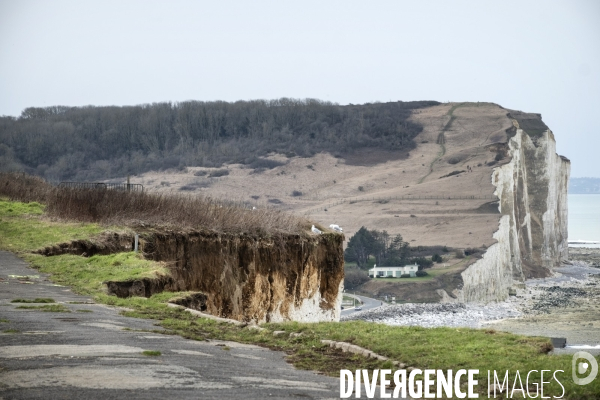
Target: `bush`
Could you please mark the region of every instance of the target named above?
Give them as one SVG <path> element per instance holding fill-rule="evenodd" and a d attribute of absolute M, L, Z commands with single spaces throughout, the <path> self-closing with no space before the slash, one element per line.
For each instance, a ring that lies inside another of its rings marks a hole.
<path fill-rule="evenodd" d="M 359 186 L 358 189 L 359 191 L 363 192 L 364 191 L 364 187 L 363 186 Z"/>
<path fill-rule="evenodd" d="M 257 158 L 251 162 L 247 165 L 251 168 L 258 169 L 272 169 L 280 166 L 287 165 L 285 164 L 287 163 L 274 160 L 267 159 L 261 158 Z"/>
<path fill-rule="evenodd" d="M 419 277 L 424 277 L 429 275 L 426 271 L 422 270 L 420 270 L 416 272 L 416 276 Z"/>
<path fill-rule="evenodd" d="M 465 254 L 463 250 L 459 249 L 455 251 L 455 257 L 459 259 L 461 259 L 465 257 Z"/>
<path fill-rule="evenodd" d="M 402 278 L 409 278 L 412 276 L 409 274 L 403 274 L 399 277 Z"/>
<path fill-rule="evenodd" d="M 414 257 L 410 259 L 410 262 L 414 264 L 418 264 L 420 269 L 431 267 L 433 263 L 430 258 L 420 257 Z"/>
<path fill-rule="evenodd" d="M 352 289 L 356 288 L 366 282 L 370 280 L 369 276 L 368 276 L 367 272 L 362 270 L 353 268 L 353 269 L 345 269 L 344 286 L 347 289 Z"/>
<path fill-rule="evenodd" d="M 442 263 L 443 261 L 442 257 L 438 254 L 434 254 L 431 258 L 433 262 Z"/>
<path fill-rule="evenodd" d="M 301 196 L 304 194 L 301 191 L 295 190 L 292 192 L 292 196 L 297 197 Z"/>
<path fill-rule="evenodd" d="M 200 177 L 202 176 L 206 176 L 208 173 L 208 171 L 204 170 L 200 170 L 195 172 L 194 171 L 194 176 Z"/>
<path fill-rule="evenodd" d="M 303 218 L 268 209 L 248 210 L 245 206 L 231 202 L 214 200 L 200 196 L 179 195 L 164 193 L 132 192 L 109 189 L 78 189 L 51 186 L 41 179 L 19 174 L 0 173 L 0 195 L 16 201 L 37 201 L 46 203 L 46 212 L 50 217 L 73 221 L 101 223 L 107 225 L 143 225 L 153 226 L 201 229 L 226 233 L 245 233 L 263 236 L 267 234 L 298 234 L 307 231 L 311 223 Z"/>
<path fill-rule="evenodd" d="M 214 178 L 215 177 L 220 177 L 229 175 L 229 170 L 225 169 L 221 169 L 213 171 L 212 171 L 209 176 L 210 177 Z"/>

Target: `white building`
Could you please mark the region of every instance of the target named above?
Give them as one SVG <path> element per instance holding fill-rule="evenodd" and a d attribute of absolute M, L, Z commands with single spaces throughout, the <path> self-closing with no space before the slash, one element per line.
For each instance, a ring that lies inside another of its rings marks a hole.
<path fill-rule="evenodd" d="M 369 276 L 375 278 L 386 278 L 390 277 L 399 278 L 403 275 L 410 275 L 411 277 L 415 277 L 418 270 L 418 264 L 412 264 L 414 265 L 397 266 L 381 267 L 377 267 L 375 264 L 374 267 L 368 271 Z"/>

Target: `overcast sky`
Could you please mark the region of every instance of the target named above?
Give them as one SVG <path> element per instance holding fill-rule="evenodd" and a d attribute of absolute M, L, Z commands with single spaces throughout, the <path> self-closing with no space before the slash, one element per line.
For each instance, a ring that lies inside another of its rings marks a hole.
<path fill-rule="evenodd" d="M 572 177 L 600 176 L 600 0 L 562 1 L 401 1 L 213 1 L 52 1 L 0 0 L 0 114 L 17 116 L 28 106 L 130 105 L 165 101 L 267 99 L 283 97 L 324 99 L 343 104 L 393 100 L 490 101 L 508 108 L 540 113 L 556 136 L 559 152 L 572 160 Z"/>

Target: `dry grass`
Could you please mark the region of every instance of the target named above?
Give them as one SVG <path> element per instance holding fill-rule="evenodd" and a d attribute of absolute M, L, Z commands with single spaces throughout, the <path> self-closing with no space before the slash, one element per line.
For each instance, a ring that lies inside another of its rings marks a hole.
<path fill-rule="evenodd" d="M 159 226 L 175 228 L 203 229 L 227 233 L 246 233 L 264 235 L 283 233 L 288 234 L 298 234 L 306 231 L 311 225 L 308 220 L 270 209 L 248 209 L 241 204 L 193 195 L 130 192 L 110 190 L 58 188 L 50 185 L 42 179 L 22 174 L 0 173 L 0 196 L 5 196 L 11 200 L 26 201 L 37 201 L 45 203 L 48 215 L 59 219 L 101 223 L 111 225 L 148 226 Z"/>

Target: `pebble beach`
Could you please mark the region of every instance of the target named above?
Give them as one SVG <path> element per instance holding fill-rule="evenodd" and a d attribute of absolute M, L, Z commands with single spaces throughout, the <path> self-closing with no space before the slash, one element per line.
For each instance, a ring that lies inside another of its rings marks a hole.
<path fill-rule="evenodd" d="M 504 302 L 484 304 L 440 303 L 414 303 L 385 305 L 375 309 L 358 312 L 342 317 L 342 320 L 363 320 L 398 326 L 444 327 L 490 328 L 522 334 L 552 337 L 566 337 L 568 344 L 589 345 L 600 345 L 600 249 L 578 248 L 571 252 L 570 261 L 554 271 L 554 275 L 547 278 L 526 280 L 524 287 L 518 288 L 515 296 L 511 296 Z"/>

